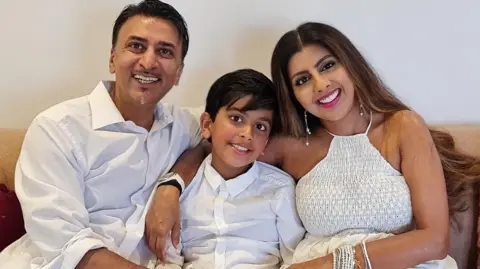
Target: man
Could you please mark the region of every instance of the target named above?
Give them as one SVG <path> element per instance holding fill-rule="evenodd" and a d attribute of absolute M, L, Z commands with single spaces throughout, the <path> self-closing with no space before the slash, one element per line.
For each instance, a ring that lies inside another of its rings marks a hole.
<path fill-rule="evenodd" d="M 152 206 L 153 211 L 148 214 L 151 225 L 147 222 L 147 227 L 151 227 L 158 221 L 154 210 L 161 210 L 161 201 L 156 200 L 154 189 L 159 185 L 157 178 L 169 171 L 183 151 L 197 145 L 201 139 L 197 120 L 185 110 L 158 103 L 179 80 L 183 69 L 183 61 L 188 49 L 189 39 L 187 27 L 181 15 L 171 5 L 155 0 L 146 0 L 138 4 L 127 6 L 118 17 L 113 28 L 112 47 L 109 66 L 116 81 L 101 81 L 90 95 L 67 101 L 54 106 L 39 114 L 28 129 L 16 169 L 16 191 L 22 206 L 27 234 L 0 253 L 0 268 L 40 268 L 44 269 L 77 268 L 141 268 L 152 267 L 156 259 L 148 247 L 161 250 L 161 236 L 152 227 L 148 242 L 143 239 L 147 209 Z M 181 185 L 176 181 L 169 181 L 155 192 L 162 197 L 168 197 L 168 193 L 178 196 Z"/>

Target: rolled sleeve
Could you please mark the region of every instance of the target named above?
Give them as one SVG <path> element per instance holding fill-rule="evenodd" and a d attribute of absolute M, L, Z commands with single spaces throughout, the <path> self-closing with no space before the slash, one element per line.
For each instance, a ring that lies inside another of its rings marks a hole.
<path fill-rule="evenodd" d="M 15 175 L 16 192 L 22 207 L 27 235 L 39 250 L 42 257 L 41 268 L 75 268 L 88 250 L 104 247 L 108 247 L 101 236 L 95 233 L 88 227 L 89 221 L 89 215 L 84 203 L 84 176 L 81 167 L 82 156 L 76 150 L 66 127 L 45 117 L 37 117 L 32 123 L 26 134 L 17 165 Z"/>
<path fill-rule="evenodd" d="M 295 186 L 292 179 L 289 179 L 289 183 L 277 191 L 276 195 L 277 199 L 276 199 L 277 226 L 277 230 L 279 234 L 280 252 L 283 262 L 281 268 L 287 268 L 292 264 L 293 256 L 295 250 L 300 241 L 304 238 L 305 230 L 297 213 L 295 201 Z"/>

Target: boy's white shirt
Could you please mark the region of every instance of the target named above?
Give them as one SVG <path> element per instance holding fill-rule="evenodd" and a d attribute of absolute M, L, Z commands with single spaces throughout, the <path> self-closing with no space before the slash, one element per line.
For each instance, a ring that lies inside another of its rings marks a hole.
<path fill-rule="evenodd" d="M 180 198 L 182 228 L 180 245 L 175 249 L 170 240 L 167 249 L 167 262 L 164 266 L 158 262 L 157 269 L 200 268 L 242 268 L 254 264 L 262 266 L 257 268 L 286 268 L 291 265 L 294 251 L 299 242 L 303 239 L 305 232 L 297 213 L 295 203 L 295 185 L 292 178 L 282 170 L 261 162 L 255 162 L 247 172 L 236 178 L 226 181 L 211 167 L 211 154 L 203 162 L 192 181 Z M 192 257 L 198 257 L 195 261 Z"/>

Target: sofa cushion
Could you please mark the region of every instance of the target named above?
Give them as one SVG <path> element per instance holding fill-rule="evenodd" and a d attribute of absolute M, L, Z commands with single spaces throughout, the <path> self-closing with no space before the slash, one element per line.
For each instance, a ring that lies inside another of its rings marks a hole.
<path fill-rule="evenodd" d="M 14 190 L 14 178 L 15 166 L 18 158 L 25 134 L 26 130 L 6 129 L 0 128 L 0 171 L 3 170 L 5 174 L 6 178 L 6 185 L 10 190 Z"/>
<path fill-rule="evenodd" d="M 477 269 L 480 269 L 480 216 L 478 216 L 477 231 Z M 480 198 L 479 196 L 479 201 L 478 208 L 480 208 Z M 479 191 L 479 195 L 480 197 L 480 193 Z"/>
<path fill-rule="evenodd" d="M 0 185 L 2 184 L 6 185 L 7 184 L 7 180 L 6 175 L 3 169 L 0 166 Z"/>
<path fill-rule="evenodd" d="M 18 239 L 25 234 L 24 223 L 21 209 L 20 204 L 14 192 L 7 189 L 6 185 L 2 184 L 0 186 L 0 229 L 2 236 L 0 236 L 0 251 Z"/>

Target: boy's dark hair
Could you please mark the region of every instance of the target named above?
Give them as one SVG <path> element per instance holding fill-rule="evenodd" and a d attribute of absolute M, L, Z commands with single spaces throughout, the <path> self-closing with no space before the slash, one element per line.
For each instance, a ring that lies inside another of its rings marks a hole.
<path fill-rule="evenodd" d="M 228 108 L 241 98 L 249 96 L 252 98 L 249 101 L 240 111 L 247 111 L 263 109 L 273 111 L 272 124 L 270 135 L 274 135 L 279 131 L 278 116 L 278 108 L 276 92 L 273 84 L 271 80 L 263 74 L 252 69 L 240 69 L 226 74 L 222 76 L 214 82 L 209 91 L 206 100 L 206 106 L 205 110 L 210 116 L 213 122 L 222 106 Z"/>
<path fill-rule="evenodd" d="M 143 16 L 157 18 L 171 22 L 175 27 L 182 42 L 182 61 L 183 61 L 188 51 L 189 45 L 189 36 L 187 24 L 179 12 L 172 6 L 159 0 L 144 0 L 137 4 L 130 4 L 125 7 L 117 18 L 113 27 L 112 42 L 112 49 L 116 45 L 120 29 L 129 19 L 135 16 Z"/>

